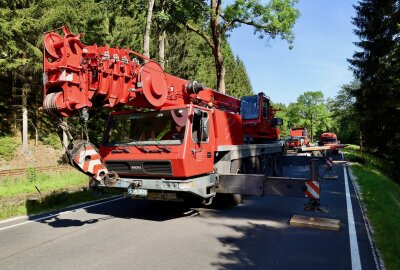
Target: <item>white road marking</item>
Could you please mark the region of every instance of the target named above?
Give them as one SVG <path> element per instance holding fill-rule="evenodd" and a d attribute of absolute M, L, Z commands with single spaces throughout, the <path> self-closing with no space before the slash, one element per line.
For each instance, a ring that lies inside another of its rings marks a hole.
<path fill-rule="evenodd" d="M 111 202 L 123 199 L 126 197 L 119 197 L 114 199 L 101 202 L 88 205 L 78 208 L 76 208 L 72 210 L 65 211 L 54 214 L 49 215 L 39 218 L 25 221 L 25 222 L 20 223 L 12 225 L 6 227 L 0 228 L 0 231 L 5 230 L 11 228 L 17 227 L 23 225 L 33 222 L 39 221 L 57 216 L 69 213 L 76 212 L 74 211 L 85 209 L 96 206 Z"/>
<path fill-rule="evenodd" d="M 362 269 L 361 264 L 358 244 L 356 231 L 353 211 L 349 187 L 347 174 L 345 165 L 343 168 L 344 174 L 345 187 L 346 195 L 347 213 L 348 219 L 348 226 L 349 230 L 350 246 L 351 255 L 352 269 L 355 270 L 360 270 Z"/>
<path fill-rule="evenodd" d="M 19 220 L 22 219 L 24 219 L 28 217 L 26 216 L 16 216 L 18 217 L 9 218 L 5 220 L 0 221 L 0 224 L 6 223 Z"/>

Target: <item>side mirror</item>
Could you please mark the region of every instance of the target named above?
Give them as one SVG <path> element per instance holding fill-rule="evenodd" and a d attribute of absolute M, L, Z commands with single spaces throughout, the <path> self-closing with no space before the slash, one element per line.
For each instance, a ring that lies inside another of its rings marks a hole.
<path fill-rule="evenodd" d="M 274 127 L 278 125 L 283 125 L 283 119 L 281 118 L 273 118 L 271 122 L 271 125 Z"/>

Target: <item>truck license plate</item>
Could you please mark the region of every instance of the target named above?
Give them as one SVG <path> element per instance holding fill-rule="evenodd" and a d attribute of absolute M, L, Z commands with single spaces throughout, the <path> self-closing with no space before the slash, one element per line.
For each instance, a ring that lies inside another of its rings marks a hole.
<path fill-rule="evenodd" d="M 146 197 L 148 195 L 148 191 L 145 189 L 132 189 L 132 193 L 130 194 L 137 196 L 141 196 Z"/>

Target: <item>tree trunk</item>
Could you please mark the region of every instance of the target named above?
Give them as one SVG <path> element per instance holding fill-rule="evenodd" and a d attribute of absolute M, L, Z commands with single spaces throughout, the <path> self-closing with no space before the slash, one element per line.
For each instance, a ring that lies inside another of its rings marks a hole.
<path fill-rule="evenodd" d="M 218 53 L 217 51 L 217 57 L 215 57 L 216 66 L 217 80 L 217 90 L 222 93 L 225 93 L 225 77 L 226 69 L 225 69 L 223 56 L 220 50 Z"/>
<path fill-rule="evenodd" d="M 155 0 L 148 0 L 148 9 L 146 23 L 144 38 L 143 53 L 144 56 L 149 57 L 150 57 L 150 52 L 149 48 L 150 38 L 151 29 L 152 17 L 153 9 Z"/>
<path fill-rule="evenodd" d="M 158 39 L 159 43 L 159 63 L 164 70 L 165 68 L 165 44 L 166 32 L 164 29 L 160 29 L 159 31 L 159 35 Z"/>
<path fill-rule="evenodd" d="M 22 137 L 23 149 L 23 153 L 25 156 L 29 154 L 28 135 L 28 117 L 27 104 L 28 94 L 30 90 L 29 87 L 31 87 L 27 84 L 24 84 L 23 88 L 22 89 Z"/>
<path fill-rule="evenodd" d="M 213 53 L 214 57 L 217 76 L 217 90 L 222 93 L 225 93 L 225 73 L 224 58 L 222 52 L 221 46 L 222 36 L 220 22 L 221 0 L 211 0 L 210 18 L 211 16 L 210 25 L 212 34 L 213 44 L 214 44 Z"/>

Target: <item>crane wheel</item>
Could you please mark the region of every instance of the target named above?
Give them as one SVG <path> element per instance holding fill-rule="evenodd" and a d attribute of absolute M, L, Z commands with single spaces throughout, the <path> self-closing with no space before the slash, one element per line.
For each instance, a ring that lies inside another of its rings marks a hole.
<path fill-rule="evenodd" d="M 240 194 L 223 194 L 219 193 L 218 195 L 217 193 L 215 200 L 213 201 L 217 204 L 221 204 L 223 206 L 235 206 L 241 204 L 243 200 L 243 196 Z M 230 172 L 232 173 L 239 174 L 244 172 L 245 170 L 245 163 L 240 160 L 242 159 L 232 160 L 231 165 Z"/>

